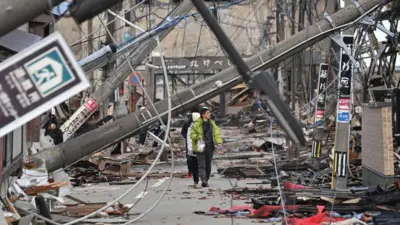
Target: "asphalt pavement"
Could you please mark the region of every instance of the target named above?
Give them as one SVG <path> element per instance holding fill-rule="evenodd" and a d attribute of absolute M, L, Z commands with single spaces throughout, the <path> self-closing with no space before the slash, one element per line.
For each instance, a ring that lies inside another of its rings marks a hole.
<path fill-rule="evenodd" d="M 212 207 L 218 207 L 224 209 L 228 209 L 233 205 L 246 205 L 245 200 L 237 200 L 231 201 L 231 197 L 223 194 L 220 190 L 230 189 L 235 183 L 240 187 L 244 187 L 249 180 L 242 180 L 238 182 L 234 179 L 223 178 L 216 174 L 216 167 L 214 164 L 213 169 L 213 176 L 210 180 L 210 187 L 204 188 L 192 188 L 193 182 L 191 178 L 173 178 L 170 186 L 166 194 L 159 204 L 149 213 L 135 223 L 142 225 L 158 225 L 162 224 L 169 225 L 204 225 L 208 224 L 231 225 L 241 225 L 254 224 L 255 220 L 246 218 L 213 218 L 215 216 L 194 214 L 197 210 L 206 212 Z M 170 181 L 168 177 L 144 180 L 141 184 L 120 201 L 124 204 L 136 204 L 130 211 L 130 218 L 134 219 L 138 214 L 146 212 L 162 194 Z M 98 202 L 110 202 L 128 190 L 133 185 L 111 185 L 105 183 L 84 187 L 78 187 L 73 189 L 72 196 L 91 203 Z M 182 164 L 176 167 L 173 171 L 186 171 L 186 167 Z M 161 170 L 165 171 L 168 167 L 163 166 L 167 168 L 156 168 L 156 170 Z M 255 185 L 250 186 L 255 187 Z"/>

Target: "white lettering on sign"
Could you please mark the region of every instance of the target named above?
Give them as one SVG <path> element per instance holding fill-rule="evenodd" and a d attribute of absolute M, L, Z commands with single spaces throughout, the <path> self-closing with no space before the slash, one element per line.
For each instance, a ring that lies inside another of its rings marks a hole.
<path fill-rule="evenodd" d="M 35 91 L 29 94 L 28 93 L 29 100 L 30 98 L 31 103 L 34 103 L 40 100 L 41 98 L 38 92 Z"/>
<path fill-rule="evenodd" d="M 203 59 L 203 64 L 207 67 L 209 67 L 211 62 L 211 60 L 209 59 L 205 59 L 204 61 Z"/>
<path fill-rule="evenodd" d="M 223 65 L 223 61 L 222 60 L 218 60 L 213 63 L 216 64 Z"/>
<path fill-rule="evenodd" d="M 170 69 L 185 69 L 186 67 L 186 65 L 168 65 L 167 68 Z"/>
<path fill-rule="evenodd" d="M 320 77 L 323 78 L 327 78 L 328 71 L 326 70 L 321 70 Z"/>
<path fill-rule="evenodd" d="M 197 67 L 195 68 L 199 67 L 198 62 L 197 64 L 197 60 L 192 60 L 190 64 L 190 67 Z"/>
<path fill-rule="evenodd" d="M 10 99 L 8 95 L 3 89 L 2 85 L 0 83 L 0 106 L 1 110 L 3 113 L 5 117 L 12 116 L 15 118 L 18 118 L 18 116 L 17 112 L 13 106 Z"/>
<path fill-rule="evenodd" d="M 86 120 L 92 114 L 85 106 L 81 106 L 78 110 L 74 112 L 74 114 L 70 117 L 68 121 L 67 121 L 62 125 L 61 129 L 63 133 L 64 141 L 68 140 L 83 124 Z"/>
<path fill-rule="evenodd" d="M 349 86 L 349 78 L 347 77 L 342 77 L 340 81 L 340 88 L 348 88 Z"/>
<path fill-rule="evenodd" d="M 98 105 L 93 99 L 89 98 L 85 101 L 84 105 L 90 112 L 94 112 L 96 109 L 97 111 Z"/>
<path fill-rule="evenodd" d="M 90 83 L 76 60 L 74 55 L 60 33 L 56 32 L 20 52 L 13 57 L 6 60 L 0 64 L 0 83 L 2 87 L 0 91 L 0 113 L 2 117 L 0 120 L 0 137 L 25 124 L 82 91 L 89 87 Z"/>
<path fill-rule="evenodd" d="M 94 99 L 88 98 L 82 106 L 76 111 L 74 113 L 70 118 L 70 119 L 65 122 L 62 126 L 61 129 L 63 133 L 64 141 L 68 140 L 85 122 L 97 109 L 98 105 Z"/>

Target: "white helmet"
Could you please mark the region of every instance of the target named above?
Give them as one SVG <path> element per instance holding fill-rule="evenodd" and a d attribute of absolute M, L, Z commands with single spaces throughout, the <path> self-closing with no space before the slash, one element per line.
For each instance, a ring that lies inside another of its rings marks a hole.
<path fill-rule="evenodd" d="M 192 115 L 192 120 L 195 121 L 199 119 L 200 117 L 200 113 L 196 112 L 193 112 Z"/>

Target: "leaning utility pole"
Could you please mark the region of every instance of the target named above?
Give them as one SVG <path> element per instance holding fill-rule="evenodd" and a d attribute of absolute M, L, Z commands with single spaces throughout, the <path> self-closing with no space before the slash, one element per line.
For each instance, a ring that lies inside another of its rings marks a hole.
<path fill-rule="evenodd" d="M 3 21 L 0 27 L 0 37 L 17 28 L 21 26 L 31 20 L 37 17 L 51 9 L 50 3 L 52 6 L 56 6 L 65 0 L 28 0 L 30 1 L 22 0 L 0 0 L 0 8 L 2 9 L 0 13 L 0 21 Z"/>
<path fill-rule="evenodd" d="M 315 127 L 313 131 L 312 156 L 312 163 L 315 168 L 319 168 L 322 157 L 322 143 L 324 135 L 324 120 L 327 116 L 326 113 L 329 110 L 325 110 L 326 90 L 322 97 L 324 99 L 321 101 L 318 100 L 321 93 L 318 86 L 317 101 L 315 112 L 321 114 L 323 111 L 322 115 L 316 115 L 315 123 L 321 119 L 322 119 L 322 124 L 315 124 Z M 321 74 L 321 69 L 328 70 L 328 74 L 327 78 L 322 78 L 323 82 L 326 83 L 329 78 L 330 71 L 334 71 L 333 69 L 329 71 L 329 68 L 332 68 L 332 64 L 334 68 L 339 68 L 339 62 L 330 62 L 331 50 L 331 45 L 334 45 L 333 41 L 330 38 L 323 41 L 323 45 L 322 54 L 325 63 L 329 65 L 327 69 L 323 68 L 326 67 L 325 65 L 320 67 L 320 73 L 319 71 L 320 76 L 319 81 L 321 80 L 321 76 L 325 73 Z M 332 1 L 326 0 L 326 8 L 324 12 L 328 14 L 328 15 L 332 15 L 336 11 L 337 5 L 337 1 Z M 318 110 L 318 104 L 320 104 L 320 108 Z M 318 116 L 322 116 L 322 118 L 318 118 Z M 328 64 L 331 63 L 331 66 Z"/>
<path fill-rule="evenodd" d="M 291 109 L 294 113 L 295 117 L 296 115 L 296 105 L 297 87 L 298 78 L 295 76 L 299 71 L 296 71 L 296 65 L 298 62 L 298 56 L 294 55 L 291 60 L 292 67 L 291 72 L 291 81 L 289 85 L 291 86 Z M 296 0 L 292 0 L 291 3 L 291 20 L 290 24 L 291 28 L 291 36 L 295 35 L 296 31 L 296 22 L 297 24 L 296 17 Z M 289 140 L 287 140 L 287 144 L 289 141 L 288 148 L 288 157 L 289 159 L 298 158 L 299 156 L 299 149 Z M 301 71 L 300 73 L 300 77 L 302 76 Z M 298 115 L 299 115 L 300 118 L 300 112 Z M 286 70 L 287 74 L 288 70 Z"/>
<path fill-rule="evenodd" d="M 339 87 L 338 95 L 336 119 L 335 146 L 333 166 L 333 172 L 332 170 L 333 177 L 332 184 L 334 189 L 339 188 L 347 188 L 347 179 L 349 166 L 349 146 L 351 123 L 351 106 L 353 74 L 353 63 L 349 54 L 353 54 L 353 48 L 354 38 L 353 29 L 347 29 L 341 36 L 345 46 L 341 46 L 340 57 L 340 67 L 338 87 Z M 345 5 L 356 4 L 350 2 L 345 0 Z"/>
<path fill-rule="evenodd" d="M 117 120 L 112 123 L 105 125 L 52 148 L 43 150 L 31 158 L 36 164 L 36 166 L 40 166 L 44 163 L 46 168 L 50 172 L 69 165 L 94 152 L 110 145 L 114 142 L 121 141 L 138 133 L 139 129 L 146 128 L 158 120 L 157 111 L 163 119 L 166 119 L 168 112 L 168 106 L 167 99 L 155 103 L 156 112 L 151 106 L 145 109 L 128 115 Z M 325 19 L 288 38 L 275 46 L 272 46 L 266 50 L 246 60 L 247 65 L 254 70 L 271 68 L 283 60 L 286 59 L 329 36 L 334 30 L 328 20 Z M 209 78 L 198 84 L 192 86 L 171 97 L 172 107 L 172 115 L 176 115 L 193 107 L 241 83 L 242 79 L 235 68 L 231 67 Z M 341 26 L 355 20 L 360 17 L 361 13 L 353 4 L 330 16 L 338 28 Z M 376 9 L 382 0 L 361 0 L 357 1 L 365 12 Z M 216 85 L 217 80 L 224 85 Z"/>
<path fill-rule="evenodd" d="M 63 125 L 61 129 L 64 135 L 64 141 L 68 140 L 101 104 L 105 102 L 114 92 L 115 89 L 121 85 L 124 81 L 132 72 L 131 68 L 130 68 L 126 62 L 122 65 L 128 70 L 120 71 L 118 75 L 112 76 L 106 80 L 104 82 L 101 86 L 96 89 L 85 102 Z M 131 63 L 134 68 L 141 64 L 146 58 L 154 49 L 157 45 L 157 41 L 153 38 L 152 39 L 144 42 L 138 45 L 137 49 L 144 49 L 138 53 L 138 55 L 132 58 Z M 182 15 L 188 13 L 193 6 L 190 0 L 185 0 L 168 16 L 171 18 L 177 17 Z M 167 36 L 174 26 L 170 26 L 159 33 L 159 37 L 160 41 Z"/>
<path fill-rule="evenodd" d="M 115 25 L 117 21 L 114 21 L 115 17 L 112 14 L 108 13 L 107 16 L 107 28 L 110 32 L 104 31 L 106 36 L 105 45 L 113 44 Z M 109 63 L 102 68 L 102 79 L 101 77 L 102 85 L 108 78 L 109 72 L 114 68 L 115 62 L 115 61 Z M 103 114 L 107 113 L 109 106 L 108 108 L 109 102 L 109 98 L 108 98 L 103 102 L 102 106 L 97 102 L 96 102 L 100 107 L 100 118 L 104 118 L 106 116 Z M 109 10 L 115 11 L 116 6 L 114 6 Z M 98 19 L 102 19 L 99 16 Z M 114 108 L 115 106 L 115 102 L 114 102 Z M 65 139 L 65 134 L 64 137 Z"/>

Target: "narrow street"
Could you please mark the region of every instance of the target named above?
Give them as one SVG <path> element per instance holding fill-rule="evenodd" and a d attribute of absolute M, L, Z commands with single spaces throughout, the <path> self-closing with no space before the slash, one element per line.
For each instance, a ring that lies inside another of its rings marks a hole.
<path fill-rule="evenodd" d="M 208 224 L 232 224 L 232 218 L 214 218 L 214 215 L 204 215 L 212 207 L 218 207 L 222 209 L 228 209 L 236 205 L 242 206 L 248 204 L 250 200 L 241 200 L 235 199 L 231 201 L 231 197 L 223 193 L 223 190 L 232 189 L 230 181 L 239 188 L 248 187 L 256 187 L 255 185 L 248 185 L 247 182 L 262 182 L 256 179 L 242 180 L 236 183 L 236 179 L 222 177 L 216 173 L 216 169 L 214 164 L 213 176 L 210 181 L 210 187 L 206 188 L 199 187 L 194 189 L 193 184 L 192 178 L 174 178 L 163 200 L 148 214 L 143 218 L 139 220 L 136 224 L 149 224 L 153 225 L 160 224 L 172 225 L 187 224 L 199 225 Z M 136 215 L 146 211 L 159 199 L 169 182 L 169 177 L 163 177 L 158 179 L 146 179 L 134 190 L 121 200 L 121 204 L 136 204 L 128 214 L 132 220 Z M 71 196 L 88 203 L 99 203 L 110 202 L 128 190 L 133 185 L 110 185 L 106 183 L 95 185 L 88 185 L 88 187 L 77 187 L 72 190 Z M 242 218 L 233 218 L 235 225 L 242 225 L 253 224 L 252 220 L 244 217 Z M 179 165 L 175 168 L 174 172 L 185 171 L 188 169 L 183 164 L 182 160 L 178 160 Z M 165 166 L 159 166 L 153 171 L 169 172 L 169 168 Z M 54 219 L 60 218 L 55 215 Z M 262 185 L 256 186 L 261 188 Z"/>
<path fill-rule="evenodd" d="M 147 225 L 245 225 L 256 224 L 293 225 L 400 225 L 400 23 L 400 0 L 220 0 L 1 0 L 0 29 L 0 225 L 128 225 L 132 224 Z M 192 176 L 196 174 L 200 176 L 195 186 Z"/>

